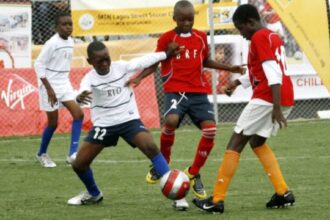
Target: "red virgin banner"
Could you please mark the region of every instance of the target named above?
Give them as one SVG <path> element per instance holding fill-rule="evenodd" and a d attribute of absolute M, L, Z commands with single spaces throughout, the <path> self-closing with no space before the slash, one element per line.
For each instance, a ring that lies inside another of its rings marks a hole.
<path fill-rule="evenodd" d="M 33 68 L 26 68 L 22 69 L 0 69 L 0 136 L 31 135 L 41 134 L 47 122 L 47 118 L 45 113 L 39 110 L 39 99 L 36 75 Z M 136 97 L 142 120 L 148 128 L 159 128 L 160 126 L 159 114 L 153 77 L 148 77 L 143 83 L 143 85 L 135 89 Z M 59 112 L 59 119 L 57 133 L 65 133 L 71 131 L 72 118 L 69 112 L 63 107 Z M 89 70 L 89 68 L 72 68 L 70 75 L 70 79 L 74 89 L 78 90 L 82 78 Z M 88 131 L 92 125 L 91 125 L 89 109 L 83 107 L 84 115 L 83 131 Z"/>

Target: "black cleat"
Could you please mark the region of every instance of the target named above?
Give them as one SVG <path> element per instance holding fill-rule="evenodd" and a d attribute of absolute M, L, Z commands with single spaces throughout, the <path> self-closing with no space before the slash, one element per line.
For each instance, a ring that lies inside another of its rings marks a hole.
<path fill-rule="evenodd" d="M 292 206 L 295 201 L 295 198 L 292 192 L 290 191 L 288 191 L 282 196 L 276 194 L 276 193 L 272 196 L 270 200 L 266 205 L 267 208 L 284 208 L 290 206 Z"/>
<path fill-rule="evenodd" d="M 224 211 L 224 202 L 222 201 L 217 202 L 219 203 L 213 203 L 212 201 L 213 197 L 209 197 L 209 198 L 203 200 L 199 199 L 193 199 L 193 201 L 192 201 L 195 206 L 204 211 L 207 212 L 215 214 L 223 213 Z"/>
<path fill-rule="evenodd" d="M 197 198 L 202 199 L 207 199 L 207 194 L 204 188 L 201 178 L 200 174 L 194 175 L 190 174 L 189 171 L 189 167 L 185 169 L 184 173 L 189 177 L 193 192 Z"/>
<path fill-rule="evenodd" d="M 161 177 L 156 171 L 152 165 L 151 168 L 149 172 L 147 173 L 146 178 L 146 182 L 150 184 L 154 184 L 158 182 Z"/>

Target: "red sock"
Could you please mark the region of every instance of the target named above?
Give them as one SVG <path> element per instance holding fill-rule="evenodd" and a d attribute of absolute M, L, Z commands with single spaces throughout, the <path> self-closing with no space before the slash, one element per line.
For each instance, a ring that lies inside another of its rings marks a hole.
<path fill-rule="evenodd" d="M 164 127 L 163 127 L 160 139 L 160 150 L 167 162 L 168 163 L 170 162 L 171 150 L 174 142 L 175 136 L 175 128 L 167 127 L 169 126 L 164 125 Z"/>
<path fill-rule="evenodd" d="M 192 166 L 190 167 L 189 172 L 190 174 L 195 175 L 199 173 L 200 168 L 204 165 L 206 160 L 207 160 L 208 156 L 214 145 L 214 138 L 216 133 L 216 129 L 215 125 L 207 125 L 202 128 L 202 136 L 199 143 Z"/>

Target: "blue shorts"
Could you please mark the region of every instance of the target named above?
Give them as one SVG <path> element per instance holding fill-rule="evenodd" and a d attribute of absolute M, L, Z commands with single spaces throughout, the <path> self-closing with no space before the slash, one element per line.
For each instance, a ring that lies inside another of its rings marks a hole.
<path fill-rule="evenodd" d="M 207 98 L 207 94 L 201 93 L 183 93 L 165 93 L 165 109 L 164 116 L 171 114 L 175 114 L 179 116 L 179 121 L 178 128 L 186 113 L 191 119 L 196 126 L 200 128 L 200 123 L 207 120 L 215 121 L 213 107 Z"/>
<path fill-rule="evenodd" d="M 119 137 L 122 137 L 127 143 L 133 147 L 136 147 L 132 142 L 135 136 L 140 132 L 148 132 L 148 131 L 144 126 L 141 120 L 140 119 L 136 119 L 118 125 L 106 127 L 102 127 L 94 126 L 93 127 L 89 132 L 84 141 L 89 142 L 95 144 L 100 144 L 106 146 L 104 147 L 112 146 L 116 146 L 118 142 Z"/>

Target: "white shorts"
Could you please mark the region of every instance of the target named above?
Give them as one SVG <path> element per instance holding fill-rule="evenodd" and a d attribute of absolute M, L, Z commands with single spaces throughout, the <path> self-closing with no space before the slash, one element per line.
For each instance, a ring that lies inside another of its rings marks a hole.
<path fill-rule="evenodd" d="M 58 102 L 53 105 L 55 106 L 52 107 L 48 100 L 48 95 L 46 90 L 44 86 L 42 85 L 40 86 L 39 87 L 39 98 L 40 110 L 49 112 L 54 111 L 58 109 L 63 107 L 62 101 L 63 102 L 73 100 L 75 100 L 76 94 L 75 94 L 71 85 L 67 85 L 67 86 L 60 89 L 55 89 L 54 87 L 54 91 L 56 95 Z"/>
<path fill-rule="evenodd" d="M 238 120 L 234 129 L 235 133 L 241 133 L 243 130 L 243 135 L 249 136 L 254 135 L 258 135 L 263 137 L 268 138 L 272 135 L 276 135 L 279 129 L 279 125 L 277 122 L 273 123 L 272 118 L 273 105 L 263 105 L 248 103 L 246 107 L 243 110 Z M 282 107 L 282 112 L 284 117 L 287 118 L 293 107 Z"/>

